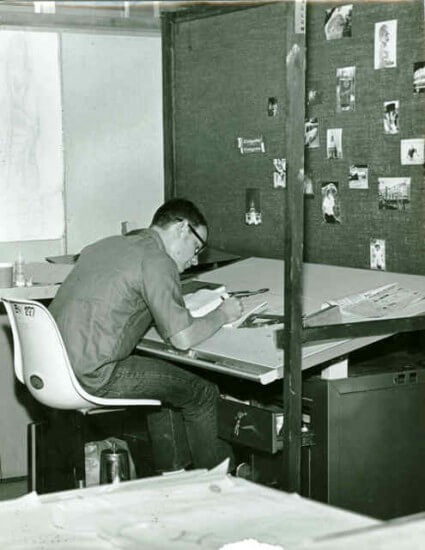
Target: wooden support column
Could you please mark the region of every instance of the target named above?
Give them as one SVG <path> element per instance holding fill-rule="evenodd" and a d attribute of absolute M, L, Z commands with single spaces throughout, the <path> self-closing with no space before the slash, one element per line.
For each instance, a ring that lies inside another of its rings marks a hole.
<path fill-rule="evenodd" d="M 284 321 L 284 372 L 283 391 L 284 413 L 284 449 L 283 454 L 284 490 L 300 492 L 301 481 L 300 477 L 301 467 L 301 415 L 302 393 L 301 363 L 302 325 L 302 273 L 303 251 L 303 183 L 304 161 L 305 75 L 305 20 L 299 20 L 306 15 L 302 11 L 303 5 L 298 2 L 285 2 L 287 42 L 286 61 L 286 92 L 287 102 L 286 107 L 285 144 L 287 164 L 287 177 L 285 227 Z"/>
<path fill-rule="evenodd" d="M 168 13 L 162 15 L 161 25 L 162 33 L 162 55 L 163 77 L 163 122 L 164 134 L 163 138 L 164 156 L 164 192 L 165 200 L 172 199 L 175 195 L 175 139 L 174 116 L 174 30 L 174 14 Z"/>

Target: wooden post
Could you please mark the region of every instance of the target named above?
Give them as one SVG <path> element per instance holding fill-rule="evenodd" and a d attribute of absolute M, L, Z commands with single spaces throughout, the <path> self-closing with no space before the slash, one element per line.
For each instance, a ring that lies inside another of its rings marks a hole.
<path fill-rule="evenodd" d="M 302 325 L 302 273 L 303 251 L 303 208 L 304 140 L 305 96 L 305 32 L 303 28 L 306 20 L 300 21 L 300 17 L 305 17 L 305 4 L 297 2 L 285 2 L 287 42 L 286 61 L 286 107 L 285 142 L 287 165 L 287 177 L 285 231 L 284 319 L 284 372 L 283 391 L 284 413 L 284 448 L 283 452 L 284 482 L 284 490 L 300 492 L 301 482 L 301 415 L 302 393 L 301 363 Z"/>
<path fill-rule="evenodd" d="M 163 88 L 163 122 L 164 134 L 163 138 L 164 156 L 164 195 L 166 200 L 175 197 L 175 143 L 174 120 L 174 40 L 173 36 L 174 30 L 174 14 L 170 13 L 161 15 L 162 43 Z"/>

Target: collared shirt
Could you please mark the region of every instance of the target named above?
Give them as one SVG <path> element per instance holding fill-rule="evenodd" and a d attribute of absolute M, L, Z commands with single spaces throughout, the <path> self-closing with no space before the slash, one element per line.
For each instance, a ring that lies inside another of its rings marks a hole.
<path fill-rule="evenodd" d="M 98 389 L 108 382 L 117 362 L 128 357 L 153 321 L 163 339 L 166 340 L 191 325 L 193 319 L 183 303 L 179 274 L 175 262 L 166 252 L 159 234 L 154 229 L 144 229 L 139 235 L 109 237 L 86 247 L 82 252 L 76 265 L 59 289 L 49 308 L 60 330 L 73 368 L 79 380 L 88 391 Z"/>

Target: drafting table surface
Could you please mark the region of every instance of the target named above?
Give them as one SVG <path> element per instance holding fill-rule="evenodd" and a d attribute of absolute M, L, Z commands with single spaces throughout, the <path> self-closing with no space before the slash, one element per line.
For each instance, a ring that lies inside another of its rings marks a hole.
<path fill-rule="evenodd" d="M 276 341 L 277 326 L 240 329 L 232 328 L 223 328 L 210 338 L 186 353 L 175 350 L 163 342 L 154 328 L 149 331 L 139 345 L 137 349 L 175 361 L 252 380 L 266 384 L 283 377 L 283 350 L 278 348 Z M 422 276 L 306 263 L 304 267 L 304 294 L 303 311 L 307 314 L 319 310 L 324 302 L 392 283 L 397 282 L 407 288 L 425 291 L 425 277 Z M 249 305 L 268 300 L 268 313 L 283 314 L 284 274 L 284 264 L 282 260 L 259 258 L 250 258 L 200 275 L 196 279 L 225 285 L 228 291 L 249 289 L 253 290 L 263 287 L 269 288 L 270 292 L 246 299 Z M 305 369 L 336 358 L 386 337 L 385 335 L 380 335 L 353 339 L 323 341 L 304 345 L 302 367 Z"/>

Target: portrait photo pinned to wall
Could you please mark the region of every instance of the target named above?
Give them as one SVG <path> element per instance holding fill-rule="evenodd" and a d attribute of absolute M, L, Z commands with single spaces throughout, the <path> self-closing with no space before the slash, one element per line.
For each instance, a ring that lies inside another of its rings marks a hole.
<path fill-rule="evenodd" d="M 269 117 L 273 117 L 277 116 L 278 112 L 278 101 L 276 97 L 270 97 L 268 98 L 267 107 L 267 113 Z"/>
<path fill-rule="evenodd" d="M 386 247 L 385 244 L 385 240 L 381 239 L 376 239 L 372 238 L 370 241 L 370 268 L 378 270 L 386 270 L 386 264 L 385 251 Z"/>
<path fill-rule="evenodd" d="M 411 177 L 384 177 L 382 178 L 378 178 L 378 202 L 380 210 L 396 210 L 403 211 L 407 210 L 410 204 L 410 199 Z"/>
<path fill-rule="evenodd" d="M 245 221 L 246 225 L 260 225 L 262 222 L 262 217 L 260 201 L 260 190 L 257 188 L 246 188 L 246 198 Z"/>
<path fill-rule="evenodd" d="M 326 40 L 330 40 L 339 39 L 352 36 L 352 12 L 353 4 L 345 5 L 336 7 L 326 10 L 325 16 L 324 33 L 325 31 Z"/>
<path fill-rule="evenodd" d="M 274 170 L 273 175 L 273 188 L 286 188 L 286 158 L 274 158 L 273 161 Z"/>
<path fill-rule="evenodd" d="M 384 102 L 383 115 L 383 121 L 384 133 L 388 135 L 393 134 L 399 134 L 399 101 L 388 101 Z"/>
<path fill-rule="evenodd" d="M 327 159 L 343 159 L 342 142 L 342 128 L 334 128 L 332 129 L 327 129 Z"/>
<path fill-rule="evenodd" d="M 339 185 L 336 181 L 330 182 L 322 182 L 321 187 L 322 205 L 321 203 L 323 222 L 326 223 L 333 224 L 337 224 L 341 223 L 341 217 L 339 195 L 338 189 Z"/>
<path fill-rule="evenodd" d="M 306 147 L 312 149 L 319 148 L 320 144 L 319 139 L 319 126 L 317 118 L 310 118 L 305 123 L 305 137 L 304 142 Z"/>
<path fill-rule="evenodd" d="M 401 151 L 400 150 L 401 158 L 401 165 L 419 165 L 424 164 L 424 149 L 425 139 L 406 139 L 400 141 Z"/>
<path fill-rule="evenodd" d="M 425 60 L 420 62 L 415 62 L 413 69 L 413 89 L 415 93 L 425 92 Z"/>
<path fill-rule="evenodd" d="M 357 164 L 359 165 L 351 165 L 349 169 L 349 173 L 348 182 L 350 189 L 368 189 L 368 165 L 363 165 Z"/>
<path fill-rule="evenodd" d="M 355 74 L 356 68 L 352 65 L 351 67 L 337 68 L 336 75 L 336 104 L 337 106 L 336 110 L 338 113 L 346 111 L 355 111 Z"/>
<path fill-rule="evenodd" d="M 396 67 L 397 63 L 397 20 L 391 20 L 375 23 L 374 50 L 374 68 L 379 69 Z"/>
<path fill-rule="evenodd" d="M 320 89 L 319 88 L 318 84 L 312 84 L 312 86 L 307 92 L 307 106 L 312 106 L 317 105 L 322 103 L 323 99 L 323 95 Z"/>
<path fill-rule="evenodd" d="M 308 197 L 314 197 L 314 191 L 313 180 L 310 174 L 309 173 L 305 174 L 304 175 L 304 170 L 303 172 L 303 191 L 305 196 Z"/>

